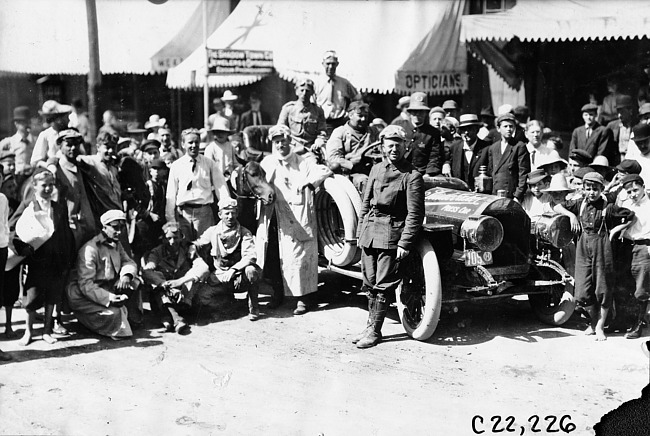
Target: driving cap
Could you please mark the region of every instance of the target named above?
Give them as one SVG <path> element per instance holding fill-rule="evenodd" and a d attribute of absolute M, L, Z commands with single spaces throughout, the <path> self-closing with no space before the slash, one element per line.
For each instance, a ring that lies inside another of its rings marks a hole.
<path fill-rule="evenodd" d="M 515 124 L 517 123 L 515 116 L 511 113 L 509 112 L 498 116 L 496 120 L 496 125 L 499 126 L 501 122 L 507 121 L 511 122 Z"/>
<path fill-rule="evenodd" d="M 581 112 L 596 112 L 598 109 L 597 105 L 596 105 L 592 103 L 588 103 L 584 105 L 583 105 L 581 109 Z"/>
<path fill-rule="evenodd" d="M 433 113 L 439 113 L 443 115 L 444 116 L 446 116 L 446 113 L 444 109 L 440 106 L 436 106 L 432 108 L 431 108 L 429 112 L 430 117 Z"/>
<path fill-rule="evenodd" d="M 621 185 L 624 187 L 628 184 L 633 182 L 638 184 L 642 186 L 645 186 L 643 178 L 638 174 L 628 174 L 621 179 Z"/>
<path fill-rule="evenodd" d="M 406 134 L 404 130 L 401 126 L 393 125 L 389 125 L 380 132 L 379 138 L 392 139 L 398 139 L 404 141 L 406 138 Z"/>
<path fill-rule="evenodd" d="M 453 110 L 458 109 L 457 103 L 453 100 L 447 100 L 443 102 L 442 108 L 446 110 L 449 109 L 449 110 Z"/>
<path fill-rule="evenodd" d="M 149 164 L 150 168 L 160 169 L 164 169 L 168 167 L 167 166 L 165 162 L 161 159 L 160 158 L 156 158 Z"/>
<path fill-rule="evenodd" d="M 397 105 L 396 106 L 397 109 L 403 109 L 403 108 L 408 106 L 410 99 L 410 97 L 408 96 L 404 96 L 400 98 Z"/>
<path fill-rule="evenodd" d="M 348 112 L 352 112 L 358 110 L 365 109 L 363 108 L 367 109 L 369 108 L 369 104 L 360 100 L 358 100 L 351 102 L 348 106 Z"/>
<path fill-rule="evenodd" d="M 587 174 L 594 171 L 594 169 L 588 166 L 584 167 L 582 167 L 574 171 L 573 176 L 573 177 L 581 179 Z"/>
<path fill-rule="evenodd" d="M 650 138 L 650 124 L 640 123 L 633 127 L 632 131 L 633 135 L 631 139 L 632 139 L 636 142 L 645 140 Z"/>
<path fill-rule="evenodd" d="M 298 89 L 305 88 L 309 89 L 314 90 L 314 81 L 308 78 L 302 78 L 297 81 L 295 86 L 297 90 Z"/>
<path fill-rule="evenodd" d="M 423 92 L 415 92 L 410 96 L 409 105 L 407 111 L 412 112 L 410 111 L 424 110 L 428 111 L 431 109 L 427 105 L 427 94 Z"/>
<path fill-rule="evenodd" d="M 101 225 L 105 226 L 115 221 L 126 221 L 126 216 L 124 212 L 116 209 L 109 210 L 101 215 L 100 219 Z"/>
<path fill-rule="evenodd" d="M 530 184 L 535 184 L 547 178 L 548 176 L 544 170 L 538 169 L 529 173 L 527 177 L 527 183 Z"/>
<path fill-rule="evenodd" d="M 604 188 L 605 184 L 605 180 L 603 176 L 597 172 L 593 171 L 589 172 L 582 177 L 583 182 L 589 181 L 594 182 L 601 184 Z"/>
<path fill-rule="evenodd" d="M 160 141 L 159 141 L 155 139 L 148 139 L 143 143 L 141 148 L 143 152 L 147 152 L 151 150 L 154 151 L 159 150 L 161 145 Z"/>
<path fill-rule="evenodd" d="M 617 109 L 627 107 L 632 107 L 635 103 L 630 95 L 619 95 L 616 97 L 615 108 Z"/>
<path fill-rule="evenodd" d="M 281 124 L 280 124 L 273 126 L 268 129 L 269 139 L 272 139 L 277 136 L 282 136 L 286 138 L 290 137 L 291 136 L 291 132 L 289 128 L 285 125 Z"/>
<path fill-rule="evenodd" d="M 19 106 L 13 109 L 13 120 L 16 121 L 26 121 L 30 120 L 31 116 L 30 112 L 29 107 L 25 106 Z"/>
<path fill-rule="evenodd" d="M 179 234 L 180 232 L 180 227 L 179 223 L 174 221 L 171 221 L 166 223 L 162 226 L 162 230 L 166 237 L 168 235 Z"/>
<path fill-rule="evenodd" d="M 56 144 L 60 144 L 63 140 L 68 140 L 77 138 L 82 141 L 82 135 L 75 129 L 67 129 L 60 131 L 57 136 L 56 143 Z"/>
<path fill-rule="evenodd" d="M 513 113 L 516 115 L 528 115 L 529 113 L 529 109 L 527 106 L 523 105 L 518 105 L 520 106 L 516 106 L 513 110 Z"/>
<path fill-rule="evenodd" d="M 631 159 L 623 159 L 616 167 L 617 170 L 630 174 L 640 174 L 642 169 L 638 161 Z"/>
<path fill-rule="evenodd" d="M 332 59 L 336 61 L 338 61 L 338 57 L 336 52 L 333 50 L 329 50 L 325 52 L 323 56 L 323 61 L 327 60 L 328 59 Z"/>
<path fill-rule="evenodd" d="M 237 200 L 229 197 L 225 197 L 221 199 L 220 199 L 218 203 L 219 210 L 230 209 L 236 209 L 238 205 Z"/>
<path fill-rule="evenodd" d="M 460 116 L 459 123 L 459 127 L 462 127 L 474 125 L 475 125 L 479 126 L 483 124 L 479 121 L 477 114 L 464 114 Z"/>
<path fill-rule="evenodd" d="M 573 160 L 581 163 L 586 165 L 587 164 L 591 163 L 592 159 L 592 156 L 586 151 L 582 149 L 573 149 L 570 154 L 569 158 Z"/>

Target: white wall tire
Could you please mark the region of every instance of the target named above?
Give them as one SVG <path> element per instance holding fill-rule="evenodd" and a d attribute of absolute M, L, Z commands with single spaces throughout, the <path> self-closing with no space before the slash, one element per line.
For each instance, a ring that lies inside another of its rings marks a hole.
<path fill-rule="evenodd" d="M 404 278 L 396 290 L 396 299 L 399 316 L 402 324 L 407 334 L 414 339 L 421 341 L 425 341 L 433 335 L 439 321 L 442 303 L 442 285 L 439 266 L 436 254 L 430 242 L 423 238 L 418 242 L 414 250 L 399 268 Z"/>

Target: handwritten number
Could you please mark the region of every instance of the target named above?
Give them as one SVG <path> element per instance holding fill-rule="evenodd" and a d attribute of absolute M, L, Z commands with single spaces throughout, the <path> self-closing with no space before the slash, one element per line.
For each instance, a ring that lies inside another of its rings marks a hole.
<path fill-rule="evenodd" d="M 497 428 L 499 424 L 501 421 L 501 417 L 497 415 L 492 417 L 491 420 L 494 424 L 492 428 L 492 432 L 495 433 L 499 433 L 504 431 L 504 429 L 499 429 Z"/>
<path fill-rule="evenodd" d="M 535 415 L 532 415 L 528 420 L 529 422 L 534 421 L 532 424 L 531 431 L 535 433 L 538 433 L 542 431 L 536 428 L 539 422 L 539 416 Z"/>
<path fill-rule="evenodd" d="M 507 424 L 505 430 L 508 432 L 514 432 L 517 431 L 513 428 L 511 427 L 514 425 L 515 419 L 513 416 L 507 416 L 505 420 Z"/>
<path fill-rule="evenodd" d="M 552 415 L 548 415 L 550 416 L 546 416 L 544 419 L 549 422 L 549 423 L 547 427 L 547 432 L 552 433 L 560 432 L 559 431 L 559 429 L 554 429 L 552 428 L 555 423 L 556 423 L 557 419 L 558 418 Z"/>

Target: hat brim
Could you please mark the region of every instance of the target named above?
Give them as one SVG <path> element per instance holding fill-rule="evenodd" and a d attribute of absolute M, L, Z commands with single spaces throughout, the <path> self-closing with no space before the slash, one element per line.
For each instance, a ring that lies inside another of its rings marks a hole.
<path fill-rule="evenodd" d="M 539 165 L 540 168 L 555 164 L 556 163 L 563 164 L 565 167 L 568 166 L 568 162 L 567 161 L 563 159 L 558 159 L 560 160 L 556 160 L 545 163 Z"/>
<path fill-rule="evenodd" d="M 576 190 L 572 188 L 564 188 L 560 189 L 556 188 L 545 188 L 547 189 L 543 189 L 542 192 L 572 192 Z"/>
<path fill-rule="evenodd" d="M 470 122 L 463 122 L 458 125 L 458 129 L 459 128 L 470 126 L 482 126 L 482 123 L 479 121 L 472 121 Z"/>
<path fill-rule="evenodd" d="M 650 139 L 650 136 L 646 136 L 648 137 L 636 138 L 630 138 L 636 142 L 639 141 L 644 141 Z"/>
<path fill-rule="evenodd" d="M 224 101 L 234 101 L 238 99 L 238 96 L 234 95 L 233 96 L 227 97 L 221 97 L 221 100 Z"/>
<path fill-rule="evenodd" d="M 428 106 L 424 105 L 418 105 L 416 106 L 410 106 L 407 108 L 407 112 L 420 111 L 429 111 L 431 110 Z"/>
<path fill-rule="evenodd" d="M 134 129 L 128 129 L 127 132 L 129 134 L 143 134 L 148 132 L 147 129 L 143 129 L 138 128 Z"/>
<path fill-rule="evenodd" d="M 526 181 L 527 184 L 535 184 L 547 178 L 549 176 L 545 175 L 541 175 Z"/>

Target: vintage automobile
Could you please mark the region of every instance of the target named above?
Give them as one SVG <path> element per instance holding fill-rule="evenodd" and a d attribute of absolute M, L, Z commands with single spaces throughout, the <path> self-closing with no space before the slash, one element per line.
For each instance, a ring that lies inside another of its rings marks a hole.
<path fill-rule="evenodd" d="M 527 294 L 532 309 L 541 321 L 553 325 L 560 325 L 567 321 L 574 311 L 573 279 L 560 264 L 561 249 L 571 242 L 572 235 L 568 218 L 560 215 L 545 216 L 533 223 L 520 205 L 511 199 L 490 195 L 469 192 L 465 183 L 458 179 L 442 177 L 425 178 L 425 219 L 417 247 L 401 265 L 405 279 L 396 292 L 396 305 L 404 329 L 412 338 L 424 341 L 431 337 L 437 326 L 443 305 L 453 309 L 456 305 L 467 302 L 485 302 Z M 315 206 L 317 211 L 319 248 L 325 268 L 350 277 L 361 279 L 359 262 L 361 249 L 356 245 L 357 216 L 361 205 L 360 196 L 348 179 L 340 174 L 328 179 L 316 193 Z"/>

